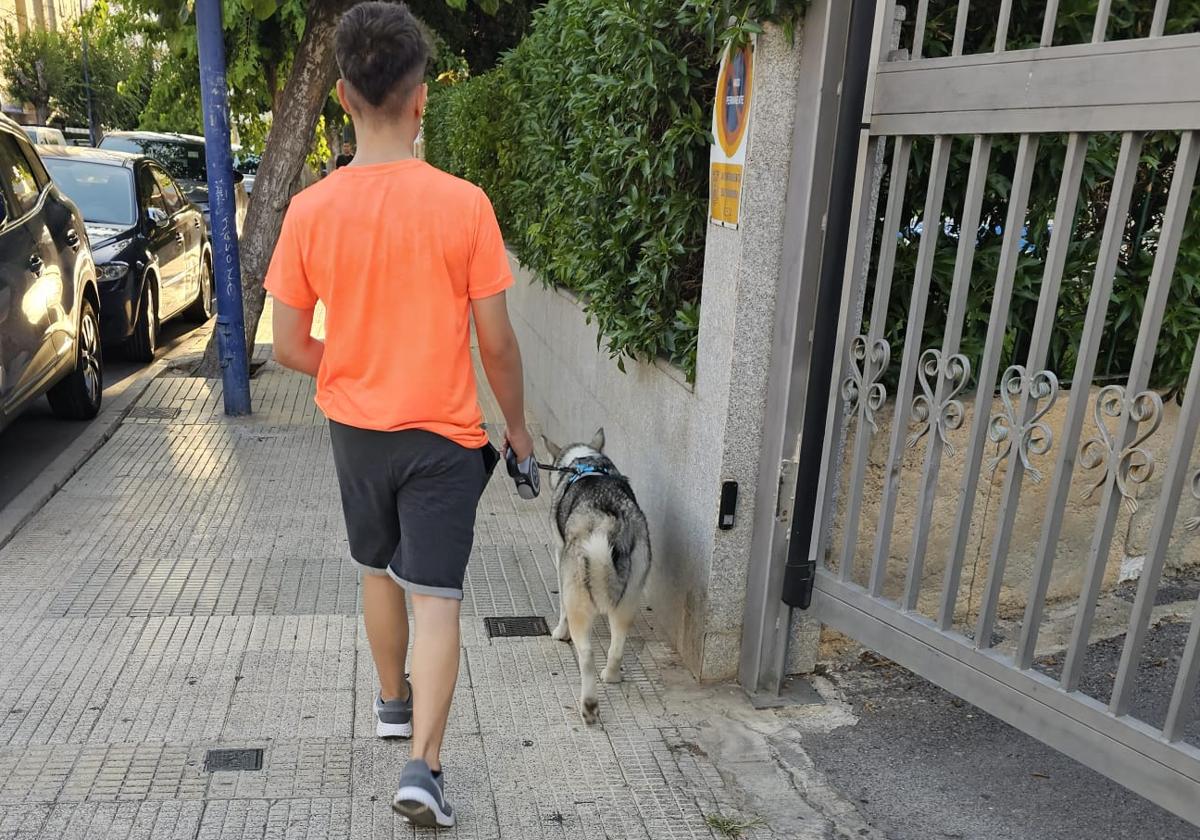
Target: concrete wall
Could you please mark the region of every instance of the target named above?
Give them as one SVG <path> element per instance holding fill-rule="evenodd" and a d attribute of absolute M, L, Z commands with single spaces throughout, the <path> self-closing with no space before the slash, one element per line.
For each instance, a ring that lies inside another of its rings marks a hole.
<path fill-rule="evenodd" d="M 779 30 L 770 29 L 759 39 L 743 195 L 742 225 L 736 230 L 708 226 L 696 383 L 691 387 L 667 364 L 627 363 L 623 374 L 603 349 L 597 350 L 596 327 L 587 323 L 579 303 L 563 292 L 547 290 L 518 265 L 518 283 L 510 303 L 525 359 L 530 408 L 556 443 L 588 439 L 598 425 L 606 428 L 610 456 L 629 476 L 651 523 L 656 562 L 648 602 L 653 607 L 659 628 L 676 645 L 688 666 L 704 680 L 736 677 L 766 401 L 766 385 L 782 246 L 785 197 L 800 53 Z M 736 528 L 724 532 L 716 528 L 720 486 L 724 480 L 738 481 L 741 491 Z"/>

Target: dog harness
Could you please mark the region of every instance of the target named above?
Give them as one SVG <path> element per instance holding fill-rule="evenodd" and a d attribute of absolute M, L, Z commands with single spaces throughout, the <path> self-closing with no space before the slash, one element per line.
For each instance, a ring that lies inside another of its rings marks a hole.
<path fill-rule="evenodd" d="M 576 462 L 567 467 L 560 467 L 538 463 L 538 467 L 545 470 L 563 473 L 567 475 L 566 481 L 568 488 L 583 477 L 593 476 L 616 478 L 627 484 L 629 483 L 628 478 L 612 469 L 592 463 L 582 462 Z"/>

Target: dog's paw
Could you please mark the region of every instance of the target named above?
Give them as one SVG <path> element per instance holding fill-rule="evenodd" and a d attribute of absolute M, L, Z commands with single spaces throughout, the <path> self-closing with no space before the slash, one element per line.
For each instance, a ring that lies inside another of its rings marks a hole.
<path fill-rule="evenodd" d="M 570 641 L 571 638 L 569 628 L 566 621 L 562 621 L 556 626 L 551 635 L 554 640 L 565 642 Z"/>
<path fill-rule="evenodd" d="M 622 675 L 619 668 L 613 669 L 606 667 L 601 673 L 601 678 L 605 683 L 612 684 L 616 684 L 622 682 Z"/>
<path fill-rule="evenodd" d="M 581 704 L 581 716 L 585 724 L 590 725 L 597 723 L 599 721 L 598 704 L 598 700 L 594 698 L 585 698 Z"/>

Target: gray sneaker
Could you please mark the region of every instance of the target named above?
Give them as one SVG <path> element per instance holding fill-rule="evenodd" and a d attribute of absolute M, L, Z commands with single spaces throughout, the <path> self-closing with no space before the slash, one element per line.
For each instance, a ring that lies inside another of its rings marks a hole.
<path fill-rule="evenodd" d="M 412 686 L 406 679 L 410 694 L 406 700 L 395 699 L 384 702 L 378 694 L 374 704 L 374 709 L 377 720 L 377 736 L 383 738 L 409 738 L 412 734 Z"/>
<path fill-rule="evenodd" d="M 421 759 L 412 759 L 406 765 L 400 777 L 398 790 L 393 800 L 393 809 L 414 825 L 426 827 L 452 827 L 455 823 L 453 809 L 445 799 L 443 774 L 439 773 L 435 776 L 426 762 Z"/>

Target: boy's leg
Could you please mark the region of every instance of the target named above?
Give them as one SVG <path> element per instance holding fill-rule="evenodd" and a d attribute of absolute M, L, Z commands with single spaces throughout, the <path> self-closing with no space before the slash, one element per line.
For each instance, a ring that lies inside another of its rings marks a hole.
<path fill-rule="evenodd" d="M 401 547 L 389 567 L 390 576 L 411 595 L 415 624 L 411 673 L 414 703 L 413 761 L 424 760 L 432 771 L 440 770 L 440 751 L 461 659 L 459 621 L 464 576 L 473 544 L 476 509 L 486 478 L 482 454 L 429 432 L 414 430 L 403 432 L 404 454 L 397 501 L 400 518 Z"/>
<path fill-rule="evenodd" d="M 424 760 L 435 773 L 441 770 L 440 752 L 459 669 L 460 651 L 460 600 L 430 595 L 413 594 L 413 605 L 416 628 L 412 666 L 412 678 L 414 686 L 414 733 L 411 757 Z"/>
<path fill-rule="evenodd" d="M 405 669 L 409 636 L 408 616 L 404 590 L 387 575 L 363 574 L 362 579 L 362 594 L 364 623 L 380 684 L 380 696 L 384 701 L 409 699 L 409 690 L 405 678 Z"/>
<path fill-rule="evenodd" d="M 364 622 L 380 683 L 380 694 L 384 700 L 402 700 L 408 697 L 408 687 L 404 680 L 408 635 L 408 620 L 403 589 L 388 577 L 387 569 L 399 550 L 401 539 L 400 520 L 396 500 L 397 487 L 392 474 L 392 464 L 396 447 L 403 442 L 392 433 L 360 429 L 330 421 L 329 428 L 335 466 L 340 487 L 351 555 L 361 571 Z"/>

